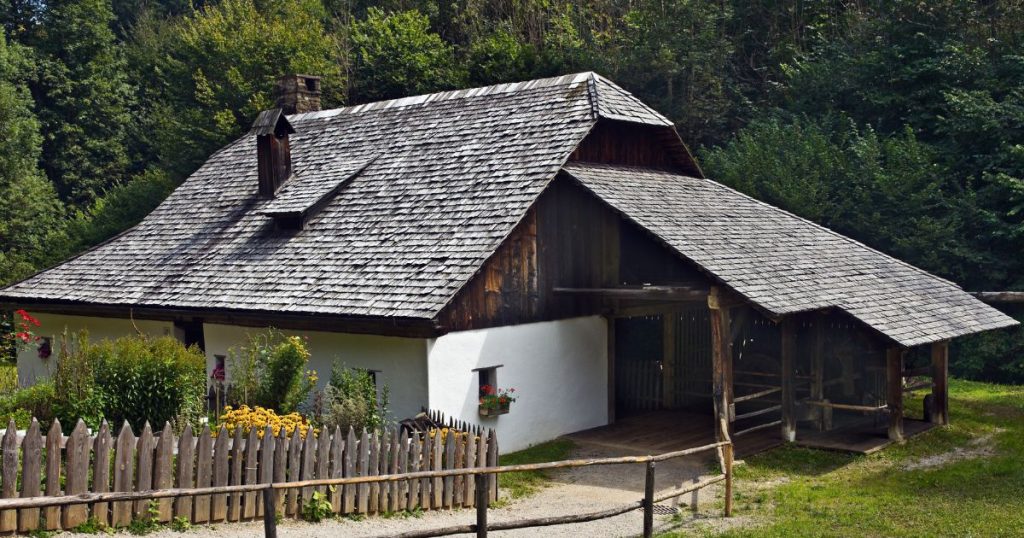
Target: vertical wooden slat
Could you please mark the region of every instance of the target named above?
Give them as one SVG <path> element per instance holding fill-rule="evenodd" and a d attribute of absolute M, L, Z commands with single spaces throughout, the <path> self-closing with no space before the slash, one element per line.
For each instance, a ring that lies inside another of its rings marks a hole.
<path fill-rule="evenodd" d="M 409 458 L 409 447 L 410 441 L 408 431 L 404 430 L 400 434 L 398 446 L 398 468 L 397 473 L 404 473 L 408 472 Z M 408 503 L 409 484 L 407 480 L 398 481 L 397 498 L 397 506 L 396 510 L 400 511 L 407 509 Z"/>
<path fill-rule="evenodd" d="M 201 488 L 212 486 L 213 471 L 212 473 L 213 458 L 211 432 L 208 424 L 203 427 L 196 444 L 196 487 Z M 194 498 L 193 523 L 205 523 L 209 521 L 211 516 L 211 497 L 207 495 L 201 495 Z"/>
<path fill-rule="evenodd" d="M 330 438 L 330 478 L 342 478 L 344 471 L 344 440 L 340 429 L 336 426 Z M 343 486 L 338 486 L 330 494 L 330 499 L 334 513 L 340 513 L 342 509 L 342 504 Z"/>
<path fill-rule="evenodd" d="M 50 496 L 58 496 L 61 492 L 61 481 L 62 453 L 61 449 L 62 437 L 62 430 L 59 421 L 55 419 L 49 428 L 46 440 L 46 480 L 45 495 Z M 45 530 L 57 530 L 61 528 L 61 507 L 48 507 L 43 510 L 46 524 Z"/>
<path fill-rule="evenodd" d="M 43 440 L 40 426 L 37 420 L 33 418 L 22 444 L 23 459 L 21 497 L 33 497 L 41 495 L 40 480 L 42 457 Z M 26 533 L 39 528 L 39 522 L 40 510 L 37 508 L 21 509 L 18 514 L 18 532 Z"/>
<path fill-rule="evenodd" d="M 91 445 L 85 423 L 80 419 L 65 444 L 66 462 L 65 495 L 74 495 L 85 493 L 88 489 L 88 473 L 89 457 Z M 88 510 L 86 505 L 70 505 L 65 507 L 63 515 L 62 525 L 66 530 L 85 522 L 88 518 Z"/>
<path fill-rule="evenodd" d="M 186 425 L 178 441 L 178 453 L 175 461 L 176 469 L 176 488 L 191 488 L 194 484 L 195 459 L 194 454 L 195 450 L 193 433 L 190 425 Z M 192 498 L 188 496 L 174 498 L 173 507 L 173 517 L 183 517 L 192 522 Z"/>
<path fill-rule="evenodd" d="M 487 441 L 481 432 L 481 435 L 476 438 L 476 461 L 478 467 L 487 467 Z M 480 495 L 474 495 L 474 503 L 476 503 Z M 496 475 L 490 475 L 490 478 L 496 482 Z M 476 487 L 476 482 L 474 479 L 474 487 Z"/>
<path fill-rule="evenodd" d="M 905 351 L 901 348 L 892 347 L 887 349 L 886 358 L 887 403 L 889 419 L 888 436 L 895 441 L 902 441 L 903 437 L 903 360 Z"/>
<path fill-rule="evenodd" d="M 153 471 L 155 442 L 153 436 L 151 427 L 147 420 L 136 442 L 137 462 L 136 468 L 137 472 L 135 487 L 135 491 L 144 491 L 153 489 Z M 133 517 L 146 517 L 149 501 L 141 500 L 134 503 Z"/>
<path fill-rule="evenodd" d="M 934 342 L 931 349 L 932 367 L 932 404 L 929 419 L 933 424 L 944 425 L 949 424 L 948 398 L 948 371 L 949 341 Z"/>
<path fill-rule="evenodd" d="M 454 439 L 455 435 L 449 430 L 444 440 L 444 456 L 443 469 L 448 470 L 455 468 L 455 446 Z M 454 496 L 454 481 L 453 477 L 449 476 L 443 479 L 443 506 L 446 510 L 452 508 Z"/>
<path fill-rule="evenodd" d="M 369 440 L 368 433 L 364 427 L 359 440 L 359 444 L 357 466 L 357 476 L 366 476 L 369 472 Z M 369 493 L 370 489 L 369 484 L 363 483 L 358 485 L 357 490 L 357 512 L 363 514 L 369 513 Z"/>
<path fill-rule="evenodd" d="M 217 487 L 229 485 L 229 447 L 230 439 L 226 428 L 222 425 L 219 430 L 214 445 L 213 472 L 213 486 Z M 211 498 L 211 521 L 216 522 L 224 521 L 227 516 L 227 505 L 228 503 L 227 494 L 214 494 Z"/>
<path fill-rule="evenodd" d="M 791 442 L 796 440 L 795 395 L 795 387 L 794 378 L 795 374 L 796 332 L 795 322 L 790 318 L 786 318 L 781 322 L 780 359 L 782 434 L 783 441 Z"/>
<path fill-rule="evenodd" d="M 420 433 L 413 432 L 409 438 L 409 471 L 414 472 L 420 469 Z M 409 494 L 406 498 L 406 510 L 415 510 L 420 504 L 420 481 L 412 479 L 409 483 Z"/>
<path fill-rule="evenodd" d="M 93 482 L 92 491 L 98 493 L 110 491 L 110 454 L 113 441 L 108 424 L 104 419 L 94 441 Z M 106 526 L 110 525 L 109 503 L 95 503 L 92 507 L 92 515 L 99 524 Z"/>
<path fill-rule="evenodd" d="M 422 432 L 422 441 L 419 446 L 421 450 L 420 454 L 418 471 L 430 471 L 430 462 L 432 451 L 432 443 L 428 432 Z M 424 478 L 420 480 L 419 489 L 420 496 L 419 505 L 422 509 L 426 510 L 430 509 L 431 503 L 431 493 L 430 488 L 431 482 L 429 478 Z"/>
<path fill-rule="evenodd" d="M 301 458 L 303 445 L 303 441 L 297 427 L 288 443 L 288 466 L 287 471 L 288 481 L 296 481 L 300 480 L 301 466 Z M 285 516 L 295 516 L 298 512 L 298 502 L 300 491 L 294 487 L 287 490 L 287 499 L 285 505 Z"/>
<path fill-rule="evenodd" d="M 282 483 L 287 481 L 287 466 L 289 451 L 289 441 L 286 432 L 282 426 L 275 441 L 275 447 L 273 475 L 273 481 L 276 483 Z M 277 505 L 274 509 L 277 513 L 284 515 L 285 511 L 286 495 L 287 491 L 280 491 L 275 496 Z"/>
<path fill-rule="evenodd" d="M 173 481 L 173 454 L 175 443 L 174 434 L 168 421 L 164 426 L 157 441 L 153 470 L 153 489 L 162 489 L 171 488 Z M 157 521 L 168 522 L 172 519 L 172 499 L 157 499 L 158 511 Z"/>
<path fill-rule="evenodd" d="M 344 466 L 344 477 L 351 477 L 355 475 L 355 468 L 358 448 L 354 430 L 351 426 L 346 436 Z M 344 487 L 343 502 L 343 513 L 348 514 L 354 512 L 356 504 L 355 500 L 357 488 L 353 485 L 347 485 Z"/>
<path fill-rule="evenodd" d="M 330 455 L 330 450 L 331 442 L 328 431 L 324 431 L 317 437 L 316 477 L 320 479 L 325 479 L 330 477 L 329 471 Z M 326 493 L 328 488 L 325 486 L 320 486 L 316 489 L 321 493 Z M 313 435 L 312 430 L 306 435 Z"/>
<path fill-rule="evenodd" d="M 230 470 L 229 477 L 229 481 L 230 485 L 242 485 L 243 481 L 244 451 L 242 447 L 244 442 L 243 435 L 243 429 L 240 425 L 235 428 L 232 438 L 229 465 Z M 228 495 L 228 504 L 227 521 L 240 521 L 242 514 L 241 507 L 242 497 L 242 493 L 233 493 Z"/>
<path fill-rule="evenodd" d="M 389 474 L 396 474 L 400 472 L 400 439 L 397 431 L 393 431 L 391 437 L 391 441 L 389 445 Z M 388 512 L 395 512 L 399 510 L 399 494 L 401 489 L 399 481 L 393 481 L 388 483 Z"/>
<path fill-rule="evenodd" d="M 303 447 L 301 463 L 300 480 L 311 480 L 316 478 L 315 474 L 316 470 L 316 454 L 317 450 L 315 437 L 310 430 L 303 441 Z M 310 487 L 305 487 L 301 489 L 301 496 L 300 509 L 310 501 L 314 488 Z"/>
<path fill-rule="evenodd" d="M 824 400 L 824 373 L 825 331 L 823 315 L 819 314 L 814 321 L 814 346 L 812 352 L 811 384 L 810 399 L 818 401 Z M 819 431 L 824 429 L 825 423 L 825 414 L 823 408 L 816 408 L 817 424 Z"/>
<path fill-rule="evenodd" d="M 272 428 L 268 425 L 264 431 L 260 446 L 259 482 L 265 484 L 274 482 L 274 468 L 275 462 L 276 440 L 274 437 Z M 263 495 L 259 495 L 257 498 L 256 518 L 262 517 L 268 508 L 263 503 Z M 268 507 L 272 514 L 276 507 Z"/>
<path fill-rule="evenodd" d="M 475 436 L 471 433 L 466 433 L 463 440 L 465 445 L 464 452 L 464 468 L 471 468 L 476 466 L 476 455 Z M 474 485 L 475 481 L 473 476 L 467 476 L 464 482 L 463 505 L 467 507 L 474 507 Z"/>
<path fill-rule="evenodd" d="M 17 478 L 19 466 L 19 454 L 16 424 L 12 418 L 8 423 L 6 431 L 2 439 L 2 479 L 2 498 L 8 499 L 18 497 Z M 7 533 L 17 531 L 17 510 L 2 510 L 0 514 L 0 532 Z"/>
<path fill-rule="evenodd" d="M 253 426 L 248 434 L 245 446 L 244 473 L 244 484 L 254 484 L 258 482 L 259 431 Z M 256 505 L 258 496 L 258 492 L 246 492 L 243 497 L 243 519 L 250 520 L 256 516 Z"/>
<path fill-rule="evenodd" d="M 436 471 L 442 470 L 442 463 L 443 458 L 442 454 L 444 449 L 440 429 L 434 429 L 435 435 L 432 441 L 432 453 L 431 470 Z M 443 485 L 443 479 L 439 477 L 432 478 L 431 491 L 431 507 L 438 510 L 442 507 Z"/>
<path fill-rule="evenodd" d="M 490 429 L 488 434 L 487 445 L 487 467 L 498 466 L 498 443 L 495 430 Z M 498 488 L 497 479 L 493 476 L 489 481 L 490 491 L 491 489 L 490 498 L 491 502 L 498 500 Z"/>
<path fill-rule="evenodd" d="M 368 473 L 370 475 L 379 475 L 380 453 L 380 433 L 376 431 L 369 436 L 370 447 Z M 371 483 L 369 487 L 369 506 L 368 508 L 370 513 L 378 513 L 379 509 L 380 483 Z"/>
<path fill-rule="evenodd" d="M 379 432 L 379 444 L 378 451 L 379 453 L 378 474 L 390 474 L 390 456 L 391 438 L 389 432 L 385 431 Z M 390 483 L 380 483 L 378 493 L 379 497 L 378 508 L 379 512 L 384 513 L 389 511 L 389 501 Z"/>
<path fill-rule="evenodd" d="M 455 468 L 463 468 L 465 461 L 465 447 L 464 439 L 461 439 L 457 431 L 449 431 L 449 436 L 454 438 L 455 444 Z M 465 483 L 466 481 L 464 476 L 456 476 L 454 482 L 453 501 L 453 505 L 457 507 L 463 506 L 465 499 Z"/>

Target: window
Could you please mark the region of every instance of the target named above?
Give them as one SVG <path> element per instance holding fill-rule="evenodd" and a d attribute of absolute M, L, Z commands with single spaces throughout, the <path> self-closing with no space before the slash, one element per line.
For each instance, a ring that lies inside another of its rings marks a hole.
<path fill-rule="evenodd" d="M 493 390 L 498 387 L 497 370 L 504 365 L 497 365 L 493 366 L 479 368 L 472 370 L 478 373 L 478 387 L 480 396 L 485 393 L 485 387 L 489 387 Z"/>

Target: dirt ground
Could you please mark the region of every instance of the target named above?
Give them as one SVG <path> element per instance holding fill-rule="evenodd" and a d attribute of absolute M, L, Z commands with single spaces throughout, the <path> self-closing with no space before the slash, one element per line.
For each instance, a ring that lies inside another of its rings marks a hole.
<path fill-rule="evenodd" d="M 489 521 L 493 522 L 591 512 L 612 508 L 640 500 L 643 496 L 644 469 L 641 464 L 586 467 L 552 473 L 550 485 L 529 498 L 512 501 L 488 512 Z M 291 520 L 280 523 L 277 533 L 283 538 L 320 538 L 331 536 L 364 537 L 388 536 L 403 532 L 429 529 L 475 522 L 475 512 L 472 508 L 452 511 L 429 511 L 418 517 L 392 518 L 369 517 L 361 521 L 335 520 L 314 524 Z M 713 525 L 720 514 L 721 487 L 717 484 L 696 494 L 687 494 L 673 501 L 667 501 L 656 506 L 655 530 L 661 532 L 699 522 Z M 638 536 L 642 531 L 642 511 L 636 510 L 622 515 L 593 522 L 509 531 L 491 531 L 490 536 L 535 538 L 539 536 L 568 537 L 572 536 L 615 537 Z M 707 459 L 683 458 L 657 464 L 655 481 L 657 493 L 667 492 L 692 483 L 713 472 Z M 262 535 L 262 523 L 254 522 L 195 527 L 185 535 L 200 538 L 236 538 Z M 623 453 L 592 445 L 578 444 L 572 453 L 573 458 L 619 456 Z M 158 538 L 180 538 L 182 534 L 164 530 L 152 535 Z M 699 507 L 696 513 L 691 510 L 693 503 Z M 671 516 L 677 511 L 683 516 L 678 518 Z"/>

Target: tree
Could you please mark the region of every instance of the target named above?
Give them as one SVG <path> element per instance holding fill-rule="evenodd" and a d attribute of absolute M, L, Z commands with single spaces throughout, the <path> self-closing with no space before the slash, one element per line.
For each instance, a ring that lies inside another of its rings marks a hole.
<path fill-rule="evenodd" d="M 32 39 L 39 54 L 39 77 L 35 84 L 34 92 L 44 135 L 42 163 L 47 175 L 56 187 L 60 196 L 74 208 L 86 208 L 108 189 L 122 181 L 128 168 L 127 138 L 128 126 L 133 121 L 134 88 L 129 82 L 121 49 L 110 26 L 113 18 L 109 2 L 104 0 L 55 0 L 47 2 L 37 33 Z"/>
<path fill-rule="evenodd" d="M 26 85 L 32 66 L 25 48 L 13 43 L 9 45 L 0 31 L 0 140 L 0 284 L 5 284 L 29 275 L 45 260 L 48 246 L 47 238 L 60 234 L 62 209 L 54 190 L 38 167 L 42 139 L 39 130 L 39 123 L 31 111 L 32 101 Z"/>
<path fill-rule="evenodd" d="M 353 56 L 353 67 L 350 96 L 354 102 L 366 102 L 419 94 L 460 87 L 465 79 L 464 71 L 456 64 L 453 47 L 445 42 L 436 34 L 431 32 L 429 19 L 416 11 L 387 13 L 375 8 L 369 8 L 365 19 L 354 22 L 351 29 L 351 48 Z"/>

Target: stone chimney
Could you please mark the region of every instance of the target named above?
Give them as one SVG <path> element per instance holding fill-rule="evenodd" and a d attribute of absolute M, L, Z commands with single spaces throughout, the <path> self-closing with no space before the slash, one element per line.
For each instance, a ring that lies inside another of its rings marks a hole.
<path fill-rule="evenodd" d="M 275 107 L 280 108 L 288 115 L 299 113 L 318 111 L 321 109 L 320 97 L 321 93 L 321 77 L 308 75 L 293 74 L 279 77 L 272 92 L 275 99 Z"/>

